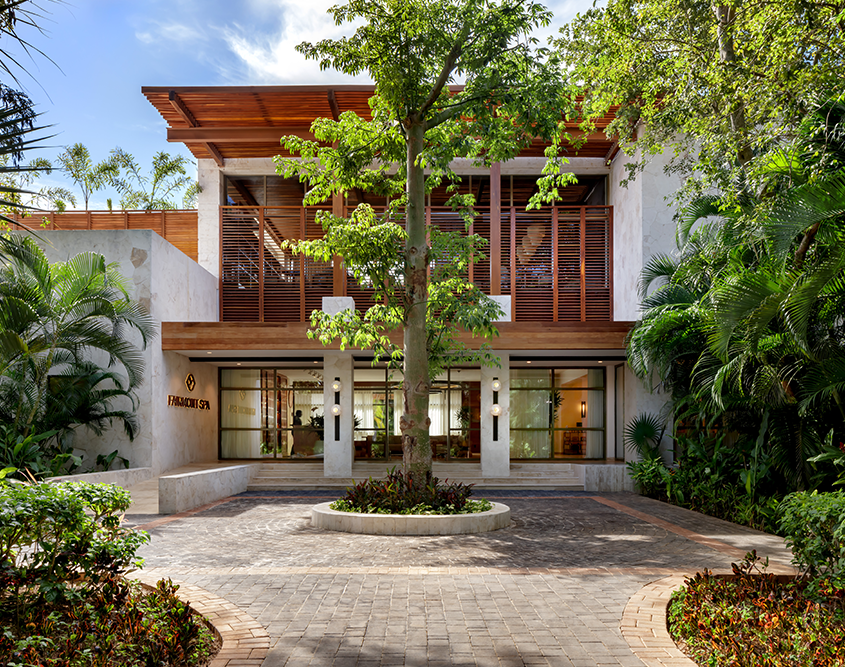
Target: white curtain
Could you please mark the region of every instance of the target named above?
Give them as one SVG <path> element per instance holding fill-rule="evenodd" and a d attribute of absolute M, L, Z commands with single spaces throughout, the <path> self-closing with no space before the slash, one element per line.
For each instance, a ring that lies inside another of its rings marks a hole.
<path fill-rule="evenodd" d="M 354 397 L 355 402 L 354 409 L 354 414 L 361 420 L 360 429 L 375 430 L 374 413 L 374 396 L 371 390 L 355 392 Z"/>

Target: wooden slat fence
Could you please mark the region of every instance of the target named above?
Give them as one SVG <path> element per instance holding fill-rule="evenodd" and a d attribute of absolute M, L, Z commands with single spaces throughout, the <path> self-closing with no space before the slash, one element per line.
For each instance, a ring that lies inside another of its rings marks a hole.
<path fill-rule="evenodd" d="M 154 231 L 196 262 L 198 258 L 198 210 L 187 210 L 145 211 L 68 211 L 61 213 L 52 212 L 41 214 L 35 214 L 29 217 L 9 216 L 32 230 L 44 229 L 51 230 L 114 230 L 125 229 Z"/>

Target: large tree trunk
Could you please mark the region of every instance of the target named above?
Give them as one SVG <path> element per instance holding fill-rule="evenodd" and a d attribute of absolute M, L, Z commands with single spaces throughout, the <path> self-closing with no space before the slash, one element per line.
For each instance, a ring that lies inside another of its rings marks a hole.
<path fill-rule="evenodd" d="M 720 61 L 729 66 L 736 62 L 736 57 L 733 40 L 731 33 L 732 24 L 736 18 L 736 8 L 716 3 L 713 8 L 715 14 Z M 737 158 L 741 165 L 745 166 L 752 160 L 753 153 L 749 144 L 744 105 L 737 101 L 728 112 L 732 131 L 740 143 L 737 149 Z"/>
<path fill-rule="evenodd" d="M 429 392 L 426 322 L 428 276 L 427 271 L 428 251 L 425 218 L 425 186 L 424 171 L 416 162 L 423 149 L 424 128 L 421 124 L 413 123 L 407 129 L 407 189 L 405 265 L 405 296 L 408 308 L 404 332 L 404 379 L 403 386 L 404 412 L 399 424 L 402 432 L 404 470 L 418 483 L 424 482 L 431 471 L 432 459 L 429 431 L 430 420 L 428 416 Z"/>

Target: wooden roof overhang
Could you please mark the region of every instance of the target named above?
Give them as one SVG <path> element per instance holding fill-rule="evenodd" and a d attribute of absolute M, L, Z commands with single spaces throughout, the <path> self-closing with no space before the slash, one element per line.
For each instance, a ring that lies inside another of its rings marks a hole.
<path fill-rule="evenodd" d="M 325 348 L 319 341 L 306 338 L 309 322 L 268 323 L 248 322 L 162 322 L 161 339 L 162 350 L 186 353 L 198 351 L 279 351 L 337 349 L 337 344 Z M 624 350 L 626 337 L 634 322 L 503 322 L 496 325 L 500 335 L 488 342 L 498 350 Z M 483 340 L 466 334 L 460 337 L 470 348 L 476 349 Z M 401 331 L 391 336 L 395 343 L 401 343 Z"/>
<path fill-rule="evenodd" d="M 221 167 L 228 158 L 264 158 L 287 153 L 280 147 L 280 137 L 291 134 L 310 139 L 310 125 L 316 117 L 336 118 L 345 111 L 352 110 L 363 117 L 371 117 L 368 102 L 374 91 L 373 85 L 292 85 L 286 86 L 166 87 L 143 87 L 142 92 L 167 122 L 167 141 L 184 143 L 197 159 L 214 159 Z M 597 123 L 597 131 L 587 136 L 587 142 L 577 150 L 570 146 L 568 156 L 612 159 L 618 150 L 618 142 L 602 132 L 614 117 L 612 112 Z M 546 143 L 535 141 L 520 154 L 527 157 L 542 157 Z M 573 137 L 584 137 L 574 121 L 566 124 Z"/>

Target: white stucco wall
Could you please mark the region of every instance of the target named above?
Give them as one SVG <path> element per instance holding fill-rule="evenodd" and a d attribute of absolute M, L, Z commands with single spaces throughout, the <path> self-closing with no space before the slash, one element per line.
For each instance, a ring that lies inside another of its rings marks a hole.
<path fill-rule="evenodd" d="M 637 285 L 643 261 L 642 231 L 643 227 L 642 208 L 643 197 L 642 192 L 643 184 L 640 178 L 624 187 L 621 182 L 628 174 L 626 167 L 632 160 L 620 151 L 611 166 L 608 203 L 613 206 L 614 224 L 613 230 L 614 268 L 614 319 L 618 321 L 631 321 L 636 319 L 639 308 L 639 300 L 637 294 Z"/>
<path fill-rule="evenodd" d="M 161 350 L 160 321 L 217 321 L 217 279 L 153 231 L 145 230 L 101 230 L 97 231 L 38 231 L 50 262 L 63 261 L 84 251 L 103 253 L 108 263 L 117 262 L 121 273 L 129 284 L 131 296 L 147 306 L 156 324 L 157 336 L 141 353 L 145 366 L 145 380 L 136 390 L 139 432 L 131 443 L 118 423 L 99 437 L 82 427 L 74 435 L 74 447 L 86 453 L 84 469 L 92 467 L 98 454 L 107 454 L 115 450 L 130 462 L 131 467 L 151 468 L 153 475 L 189 463 L 217 459 L 217 374 L 215 368 L 199 363 L 191 363 L 187 357 Z M 205 398 L 211 401 L 211 411 L 191 410 L 166 406 L 168 393 L 185 396 Z M 194 392 L 188 394 L 184 381 L 188 373 L 193 373 L 197 382 Z M 140 348 L 141 340 L 137 332 L 130 332 L 129 339 Z M 94 358 L 105 366 L 107 358 Z M 123 408 L 131 408 L 127 400 Z"/>

